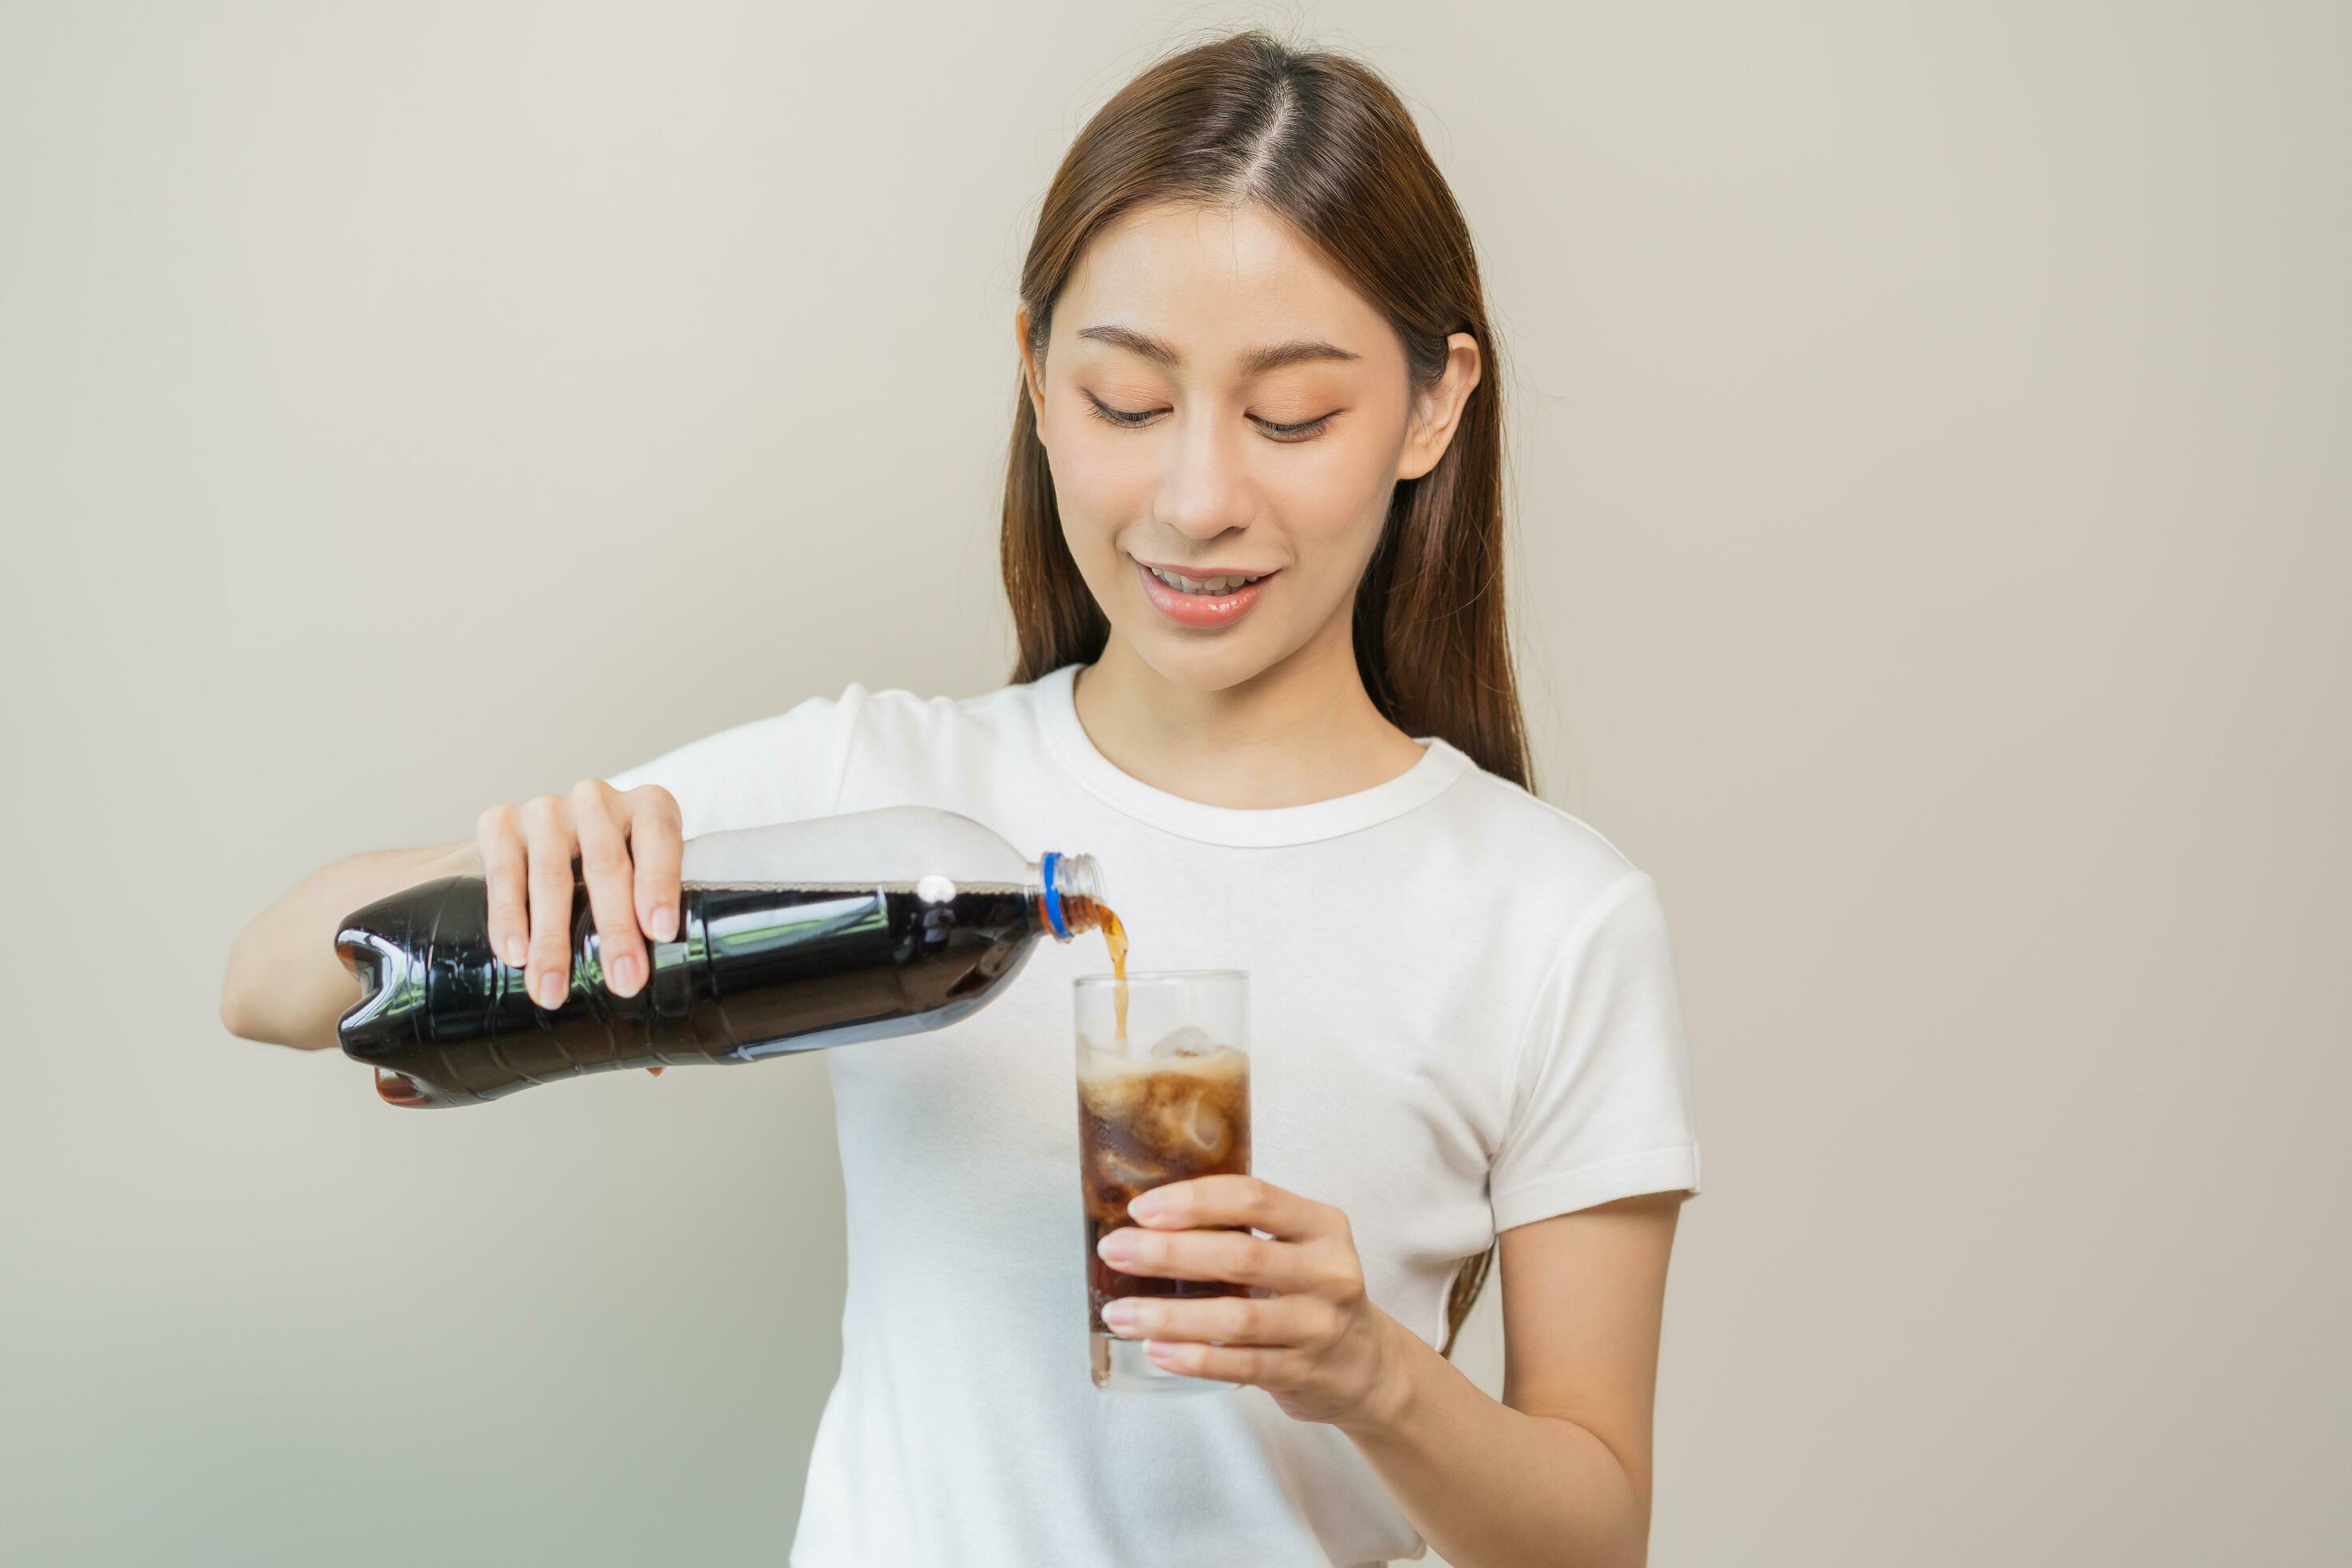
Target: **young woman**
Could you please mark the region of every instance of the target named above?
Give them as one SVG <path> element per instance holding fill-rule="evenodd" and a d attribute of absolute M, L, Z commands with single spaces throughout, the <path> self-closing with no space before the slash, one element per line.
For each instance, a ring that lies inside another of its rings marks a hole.
<path fill-rule="evenodd" d="M 1146 968 L 1242 966 L 1253 973 L 1255 1172 L 1162 1187 L 1107 1245 L 1123 1271 L 1257 1286 L 1253 1297 L 1134 1303 L 1121 1328 L 1169 1369 L 1244 1386 L 1225 1399 L 1105 1395 L 1085 1376 L 1067 981 L 1102 963 L 1090 942 L 1040 952 L 1013 990 L 948 1035 L 831 1049 L 850 1237 L 842 1372 L 819 1425 L 794 1564 L 1377 1563 L 1433 1548 L 1460 1568 L 1639 1564 L 1646 1552 L 1654 1362 L 1675 1207 L 1700 1175 L 1674 966 L 1655 885 L 1592 828 L 1533 796 L 1504 619 L 1499 397 L 1491 337 L 1466 226 L 1398 99 L 1364 66 L 1248 32 L 1161 60 L 1088 123 L 1052 183 L 1021 280 L 1019 395 L 1003 518 L 1003 569 L 1021 647 L 1013 685 L 961 700 L 848 686 L 603 780 L 483 814 L 472 842 L 341 862 L 289 895 L 239 939 L 223 1010 L 240 1035 L 323 1047 L 353 992 L 327 940 L 341 912 L 452 869 L 487 873 L 500 949 L 560 997 L 574 855 L 619 993 L 643 984 L 646 934 L 673 935 L 682 836 L 910 801 L 958 809 L 1020 843 L 1095 854 Z M 1447 1359 L 1498 1242 L 1507 1352 L 1505 1399 L 1483 1394 Z"/>

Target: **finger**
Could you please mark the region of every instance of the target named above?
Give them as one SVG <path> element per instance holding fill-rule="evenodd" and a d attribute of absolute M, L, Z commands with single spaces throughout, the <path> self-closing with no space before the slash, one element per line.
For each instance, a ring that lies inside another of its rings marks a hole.
<path fill-rule="evenodd" d="M 681 821 L 678 805 L 669 792 L 656 785 L 642 785 L 622 796 L 629 823 L 631 851 L 635 869 L 635 899 L 641 931 L 659 942 L 674 941 L 677 931 L 681 894 L 680 873 L 682 852 Z"/>
<path fill-rule="evenodd" d="M 1155 1365 L 1185 1375 L 1226 1382 L 1267 1386 L 1285 1386 L 1285 1360 L 1297 1353 L 1285 1349 L 1236 1346 L 1217 1346 L 1186 1341 L 1147 1341 L 1146 1355 Z"/>
<path fill-rule="evenodd" d="M 1287 1240 L 1302 1241 L 1338 1232 L 1345 1226 L 1344 1215 L 1335 1207 L 1308 1199 L 1255 1176 L 1236 1173 L 1218 1173 L 1162 1184 L 1138 1195 L 1129 1205 L 1129 1214 L 1140 1223 L 1156 1229 L 1182 1229 L 1211 1226 L 1243 1226 Z"/>
<path fill-rule="evenodd" d="M 607 985 L 617 996 L 631 996 L 641 987 L 648 973 L 646 952 L 636 922 L 633 894 L 634 870 L 622 821 L 615 809 L 615 794 L 599 780 L 583 780 L 574 786 L 571 798 L 572 818 L 580 844 L 583 878 L 599 940 L 599 953 Z"/>
<path fill-rule="evenodd" d="M 569 992 L 571 960 L 571 904 L 573 878 L 572 861 L 576 843 L 567 804 L 558 796 L 541 795 L 526 804 L 523 813 L 527 856 L 530 928 L 528 948 L 530 994 L 543 1009 L 561 1006 Z"/>
<path fill-rule="evenodd" d="M 1277 1291 L 1305 1289 L 1316 1283 L 1310 1257 L 1302 1246 L 1253 1236 L 1245 1230 L 1151 1231 L 1128 1226 L 1106 1234 L 1097 1246 L 1098 1254 L 1118 1272 L 1139 1276 L 1260 1285 Z"/>
<path fill-rule="evenodd" d="M 487 894 L 487 933 L 495 952 L 509 968 L 522 969 L 526 964 L 529 925 L 525 906 L 526 875 L 525 847 L 517 809 L 509 803 L 488 807 L 477 821 L 476 848 L 484 868 Z"/>
<path fill-rule="evenodd" d="M 1339 1311 L 1331 1303 L 1315 1296 L 1293 1294 L 1257 1298 L 1239 1297 L 1186 1300 L 1127 1296 L 1104 1304 L 1104 1323 L 1124 1338 L 1175 1340 L 1317 1350 L 1337 1340 L 1339 1329 Z"/>

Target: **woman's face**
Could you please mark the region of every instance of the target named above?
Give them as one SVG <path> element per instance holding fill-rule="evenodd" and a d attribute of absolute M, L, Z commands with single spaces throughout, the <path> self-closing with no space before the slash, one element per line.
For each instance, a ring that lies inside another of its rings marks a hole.
<path fill-rule="evenodd" d="M 1353 593 L 1379 538 L 1395 482 L 1424 474 L 1440 458 L 1479 368 L 1475 339 L 1457 333 L 1444 379 L 1417 396 L 1409 392 L 1403 349 L 1390 323 L 1281 221 L 1253 206 L 1227 211 L 1163 205 L 1128 215 L 1089 244 L 1057 302 L 1042 365 L 1023 354 L 1068 547 L 1114 632 L 1166 679 L 1194 689 L 1219 690 L 1248 679 L 1311 646 L 1348 647 Z M 1015 322 L 1025 346 L 1026 311 Z"/>

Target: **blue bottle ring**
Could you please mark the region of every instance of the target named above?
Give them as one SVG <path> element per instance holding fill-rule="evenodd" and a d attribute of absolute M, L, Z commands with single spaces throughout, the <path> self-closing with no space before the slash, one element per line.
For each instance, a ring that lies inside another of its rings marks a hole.
<path fill-rule="evenodd" d="M 1060 854 L 1048 850 L 1042 857 L 1041 869 L 1045 907 L 1050 925 L 1057 939 L 1066 942 L 1073 938 L 1064 914 L 1056 873 Z"/>

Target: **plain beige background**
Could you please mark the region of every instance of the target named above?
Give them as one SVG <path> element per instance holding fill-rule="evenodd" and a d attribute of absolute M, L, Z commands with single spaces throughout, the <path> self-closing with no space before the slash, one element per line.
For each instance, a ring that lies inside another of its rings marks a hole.
<path fill-rule="evenodd" d="M 1507 359 L 1518 618 L 1545 788 L 1657 877 L 1677 936 L 1709 1186 L 1687 1213 L 1668 1303 L 1654 1562 L 1679 1565 L 2321 1564 L 2346 1560 L 2347 956 L 2352 554 L 2351 13 L 2339 5 L 1351 5 L 1340 8 L 12 4 L 0 16 L 0 510 L 5 519 L 7 1067 L 0 1084 L 0 1553 L 23 1563 L 779 1563 L 837 1347 L 841 1201 L 821 1063 L 587 1081 L 459 1115 L 392 1112 L 352 1064 L 230 1039 L 214 1012 L 231 934 L 288 884 L 345 852 L 460 837 L 487 803 L 562 787 L 850 680 L 967 694 L 1010 669 L 992 531 L 1013 394 L 1012 283 L 1038 195 L 1076 127 L 1150 55 L 1206 26 L 1260 17 L 1367 57 L 1401 84 L 1473 222 Z M 1491 1390 L 1500 1363 L 1491 1290 L 1462 1360 Z"/>

